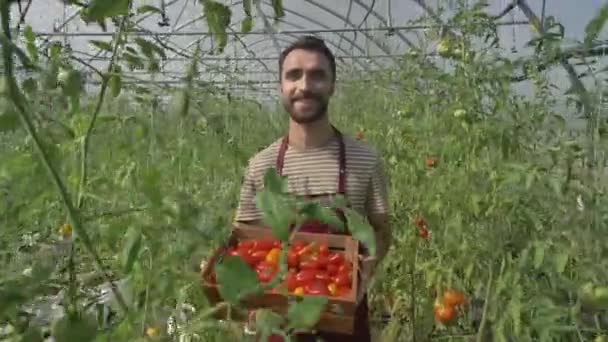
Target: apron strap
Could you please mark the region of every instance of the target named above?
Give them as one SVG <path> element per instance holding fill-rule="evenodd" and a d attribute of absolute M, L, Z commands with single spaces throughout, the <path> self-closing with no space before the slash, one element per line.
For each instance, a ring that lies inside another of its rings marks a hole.
<path fill-rule="evenodd" d="M 342 133 L 336 128 L 332 124 L 332 127 L 338 139 L 339 145 L 339 173 L 338 178 L 337 193 L 344 195 L 346 192 L 346 156 L 345 145 Z M 276 169 L 279 176 L 283 176 L 283 170 L 285 159 L 286 152 L 288 148 L 289 142 L 289 136 L 287 133 L 283 138 L 279 149 L 276 161 Z"/>

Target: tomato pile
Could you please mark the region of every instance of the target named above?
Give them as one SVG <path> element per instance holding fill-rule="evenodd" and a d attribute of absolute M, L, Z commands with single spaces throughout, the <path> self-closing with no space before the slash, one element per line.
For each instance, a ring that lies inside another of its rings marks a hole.
<path fill-rule="evenodd" d="M 456 308 L 465 303 L 466 299 L 465 294 L 457 290 L 451 289 L 447 289 L 444 293 L 442 298 L 437 298 L 434 303 L 434 314 L 436 319 L 444 324 L 452 321 L 456 318 L 457 314 Z"/>
<path fill-rule="evenodd" d="M 336 297 L 347 296 L 351 291 L 353 268 L 352 262 L 346 259 L 343 253 L 330 250 L 327 244 L 322 242 L 313 242 L 295 241 L 288 247 L 287 256 L 288 271 L 280 286 L 286 288 L 288 292 L 297 295 L 319 295 Z M 260 239 L 249 239 L 240 241 L 228 250 L 229 255 L 241 257 L 244 261 L 256 271 L 258 280 L 264 283 L 271 281 L 279 270 L 279 261 L 282 250 L 280 241 L 272 238 L 264 238 Z"/>

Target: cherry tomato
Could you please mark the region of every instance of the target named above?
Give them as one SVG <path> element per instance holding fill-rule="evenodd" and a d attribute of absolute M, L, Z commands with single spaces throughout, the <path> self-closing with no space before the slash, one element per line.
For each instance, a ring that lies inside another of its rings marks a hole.
<path fill-rule="evenodd" d="M 330 283 L 331 277 L 327 272 L 323 271 L 318 271 L 320 272 L 315 273 L 315 279 L 318 280 L 325 282 L 326 284 Z"/>
<path fill-rule="evenodd" d="M 258 279 L 262 282 L 267 282 L 271 280 L 277 272 L 277 268 L 273 265 L 265 261 L 261 261 L 256 267 L 256 272 L 258 276 Z"/>
<path fill-rule="evenodd" d="M 424 227 L 419 228 L 419 232 L 418 232 L 420 237 L 424 239 L 428 238 L 429 232 L 425 225 Z"/>
<path fill-rule="evenodd" d="M 435 167 L 437 165 L 438 161 L 438 159 L 434 157 L 428 157 L 427 159 L 426 157 L 425 163 L 427 167 Z"/>
<path fill-rule="evenodd" d="M 331 295 L 332 296 L 336 296 L 338 293 L 338 287 L 336 283 L 331 283 L 328 285 L 328 289 Z"/>
<path fill-rule="evenodd" d="M 275 265 L 278 264 L 280 256 L 281 251 L 280 249 L 275 247 L 276 248 L 271 249 L 266 256 L 265 259 L 268 262 Z"/>
<path fill-rule="evenodd" d="M 267 251 L 261 250 L 253 250 L 250 255 L 251 255 L 251 259 L 254 260 L 255 264 L 265 260 L 267 253 Z"/>
<path fill-rule="evenodd" d="M 251 266 L 255 266 L 258 262 L 258 260 L 252 256 L 251 251 L 249 250 L 240 249 L 236 251 L 238 252 L 238 254 L 247 264 Z"/>
<path fill-rule="evenodd" d="M 330 293 L 328 288 L 326 284 L 321 281 L 312 281 L 314 282 L 307 283 L 304 287 L 305 294 L 306 293 L 312 295 L 321 295 L 328 296 Z"/>
<path fill-rule="evenodd" d="M 286 276 L 286 281 L 285 281 L 288 291 L 293 291 L 298 287 L 298 283 L 296 275 L 298 274 L 294 271 L 288 271 L 287 275 Z"/>
<path fill-rule="evenodd" d="M 348 274 L 342 273 L 338 273 L 338 275 L 334 277 L 333 281 L 339 286 L 344 286 L 351 285 L 351 280 Z"/>
<path fill-rule="evenodd" d="M 333 264 L 328 264 L 326 268 L 327 271 L 329 275 L 333 276 L 337 275 L 338 271 L 338 266 Z"/>
<path fill-rule="evenodd" d="M 299 286 L 301 287 L 298 287 L 292 292 L 296 295 L 304 295 L 305 292 L 303 287 Z"/>
<path fill-rule="evenodd" d="M 254 246 L 251 248 L 255 251 L 268 251 L 274 247 L 274 243 L 273 239 L 268 238 L 264 238 L 264 239 L 255 240 Z"/>
<path fill-rule="evenodd" d="M 296 240 L 298 241 L 294 241 L 291 247 L 292 247 L 294 251 L 298 252 L 299 251 L 305 247 L 307 243 L 301 240 Z"/>
<path fill-rule="evenodd" d="M 312 260 L 304 260 L 299 262 L 299 267 L 302 270 L 315 270 L 319 268 L 319 264 L 316 262 Z"/>
<path fill-rule="evenodd" d="M 434 306 L 434 314 L 437 320 L 438 320 L 444 323 L 452 320 L 455 318 L 456 314 L 454 307 L 440 303 L 436 303 Z"/>
<path fill-rule="evenodd" d="M 254 240 L 245 240 L 238 242 L 239 243 L 237 245 L 239 249 L 251 249 L 254 245 Z"/>
<path fill-rule="evenodd" d="M 313 270 L 302 270 L 296 274 L 296 279 L 297 283 L 301 286 L 303 284 L 307 282 L 309 282 L 315 279 L 315 273 L 317 273 Z"/>
<path fill-rule="evenodd" d="M 287 261 L 288 267 L 297 267 L 299 263 L 299 258 L 296 252 L 292 250 L 289 250 L 287 256 Z"/>
<path fill-rule="evenodd" d="M 328 264 L 328 257 L 320 254 L 316 255 L 314 255 L 309 259 L 313 262 L 316 263 L 318 269 L 319 268 L 326 268 L 326 267 Z"/>
<path fill-rule="evenodd" d="M 419 227 L 422 226 L 426 225 L 426 223 L 425 219 L 420 216 L 417 216 L 414 221 L 415 225 Z"/>
<path fill-rule="evenodd" d="M 344 273 L 349 274 L 352 270 L 352 264 L 349 262 L 348 262 L 341 264 L 338 268 L 338 273 Z"/>
<path fill-rule="evenodd" d="M 465 300 L 465 295 L 461 292 L 453 289 L 449 289 L 444 292 L 443 299 L 443 303 L 448 306 L 457 306 L 463 304 Z"/>
<path fill-rule="evenodd" d="M 339 265 L 343 263 L 345 260 L 343 254 L 339 253 L 330 253 L 329 255 L 328 262 L 335 265 Z"/>
<path fill-rule="evenodd" d="M 298 255 L 301 256 L 311 253 L 314 251 L 316 245 L 315 242 L 311 242 L 297 252 Z"/>

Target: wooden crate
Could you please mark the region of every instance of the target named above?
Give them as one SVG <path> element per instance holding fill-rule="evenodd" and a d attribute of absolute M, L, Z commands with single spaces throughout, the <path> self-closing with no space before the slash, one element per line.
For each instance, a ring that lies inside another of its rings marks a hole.
<path fill-rule="evenodd" d="M 343 333 L 349 334 L 353 332 L 356 307 L 356 294 L 358 290 L 358 268 L 359 242 L 348 235 L 341 235 L 297 232 L 294 237 L 295 241 L 315 242 L 325 242 L 331 250 L 343 252 L 347 260 L 351 261 L 353 268 L 353 274 L 350 295 L 338 297 L 328 297 L 327 307 L 314 329 L 321 331 Z M 233 232 L 226 245 L 219 247 L 210 257 L 202 269 L 202 284 L 203 290 L 210 304 L 214 305 L 222 301 L 217 285 L 209 281 L 215 264 L 219 257 L 226 253 L 230 247 L 235 246 L 238 241 L 255 238 L 272 237 L 270 229 L 265 227 L 238 225 L 233 228 Z M 252 295 L 242 300 L 241 306 L 248 310 L 267 308 L 279 313 L 286 313 L 290 301 L 298 300 L 301 296 L 289 294 L 274 293 L 269 290 L 262 295 Z M 232 317 L 233 320 L 242 321 L 246 320 L 246 316 L 237 314 Z M 221 310 L 215 317 L 219 319 L 225 319 L 226 312 Z"/>

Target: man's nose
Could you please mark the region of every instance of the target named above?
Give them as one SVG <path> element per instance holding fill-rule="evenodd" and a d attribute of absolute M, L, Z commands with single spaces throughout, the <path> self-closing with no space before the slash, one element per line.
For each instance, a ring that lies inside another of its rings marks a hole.
<path fill-rule="evenodd" d="M 307 91 L 311 89 L 312 83 L 309 77 L 305 74 L 304 73 L 300 79 L 299 79 L 298 83 L 298 87 L 300 90 Z"/>

